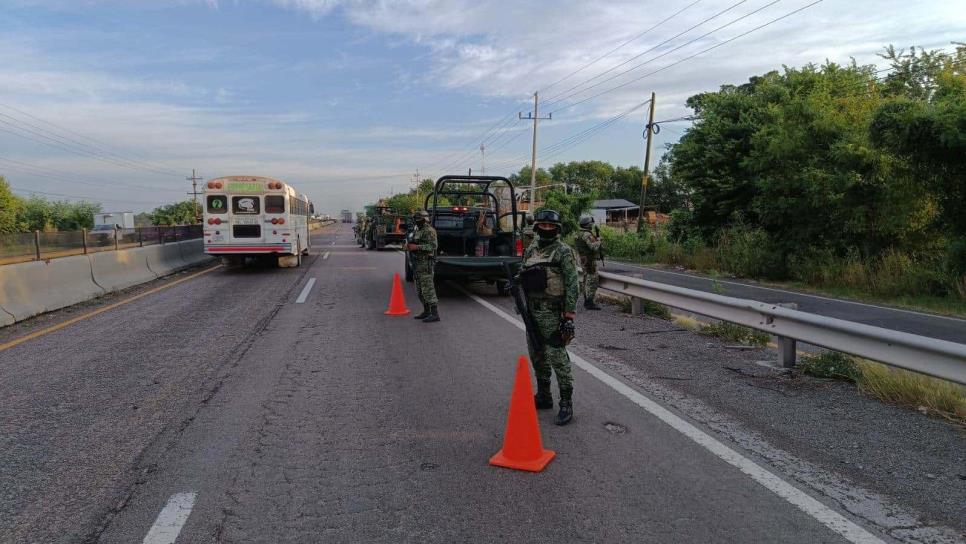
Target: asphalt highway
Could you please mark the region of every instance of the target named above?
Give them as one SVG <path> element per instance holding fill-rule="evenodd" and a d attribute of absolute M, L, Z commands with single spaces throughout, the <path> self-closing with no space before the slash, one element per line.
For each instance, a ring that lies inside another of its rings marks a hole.
<path fill-rule="evenodd" d="M 348 226 L 339 224 L 314 236 L 313 255 L 298 269 L 212 267 L 183 273 L 184 282 L 0 352 L 0 542 L 508 542 L 894 542 L 890 538 L 776 473 L 694 421 L 645 395 L 588 357 L 576 360 L 575 420 L 568 427 L 554 427 L 552 411 L 539 412 L 544 445 L 558 455 L 539 475 L 491 467 L 487 461 L 501 446 L 517 356 L 525 353 L 524 335 L 506 306 L 447 286 L 441 291 L 441 324 L 424 324 L 407 317 L 384 317 L 393 272 L 402 272 L 403 257 L 396 251 L 363 251 L 354 246 Z M 26 334 L 45 325 L 28 323 L 3 334 Z M 418 311 L 412 285 L 405 286 L 408 305 Z"/>
<path fill-rule="evenodd" d="M 799 310 L 816 314 L 959 343 L 966 343 L 966 319 L 932 314 L 897 308 L 760 285 L 746 281 L 730 279 L 716 279 L 696 274 L 616 261 L 608 262 L 604 269 L 609 272 L 633 275 L 657 282 L 707 292 L 712 292 L 732 297 L 750 299 L 768 303 L 796 303 Z"/>

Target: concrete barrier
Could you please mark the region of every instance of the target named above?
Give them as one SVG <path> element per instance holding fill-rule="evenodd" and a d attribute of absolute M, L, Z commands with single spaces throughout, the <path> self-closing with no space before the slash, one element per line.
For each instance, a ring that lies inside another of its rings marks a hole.
<path fill-rule="evenodd" d="M 0 307 L 19 321 L 41 313 L 58 309 L 91 299 L 104 294 L 104 290 L 94 282 L 91 262 L 86 255 L 77 255 L 49 260 L 15 264 L 0 267 Z"/>
<path fill-rule="evenodd" d="M 144 248 L 147 261 L 147 265 L 151 272 L 160 277 L 172 274 L 189 266 L 181 257 L 181 251 L 177 243 L 169 243 L 161 245 L 154 245 Z"/>
<path fill-rule="evenodd" d="M 106 291 L 111 292 L 120 290 L 158 278 L 148 267 L 147 261 L 146 248 L 133 248 L 128 250 L 99 252 L 88 255 L 91 262 L 94 281 Z"/>
<path fill-rule="evenodd" d="M 211 260 L 213 257 L 204 253 L 204 244 L 202 239 L 190 240 L 181 242 L 178 244 L 182 259 L 188 266 L 194 266 Z"/>

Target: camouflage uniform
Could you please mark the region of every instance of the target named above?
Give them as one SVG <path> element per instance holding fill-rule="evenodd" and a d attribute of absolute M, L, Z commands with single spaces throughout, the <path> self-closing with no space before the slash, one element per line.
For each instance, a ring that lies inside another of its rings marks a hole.
<path fill-rule="evenodd" d="M 523 267 L 527 268 L 546 262 L 548 275 L 547 288 L 542 292 L 527 293 L 527 304 L 539 336 L 544 340 L 544 348 L 538 352 L 527 337 L 528 347 L 539 389 L 548 391 L 551 378 L 551 368 L 556 375 L 560 393 L 561 405 L 571 405 L 573 386 L 570 360 L 565 346 L 556 347 L 547 342 L 558 333 L 562 312 L 574 312 L 578 297 L 579 284 L 576 260 L 572 248 L 563 243 L 559 236 L 549 239 L 538 239 L 528 247 L 524 255 Z"/>
<path fill-rule="evenodd" d="M 601 241 L 593 234 L 589 228 L 580 230 L 575 240 L 575 248 L 577 252 L 581 266 L 584 272 L 583 287 L 584 296 L 586 301 L 594 301 L 599 286 L 598 264 L 601 254 Z"/>
<path fill-rule="evenodd" d="M 534 232 L 532 224 L 528 224 L 523 227 L 521 234 L 522 247 L 526 250 L 530 246 L 534 239 Z"/>
<path fill-rule="evenodd" d="M 435 257 L 438 245 L 436 231 L 428 222 L 415 228 L 410 241 L 418 246 L 417 250 L 410 251 L 410 260 L 413 272 L 418 297 L 422 304 L 427 307 L 438 304 L 434 283 L 434 271 Z"/>

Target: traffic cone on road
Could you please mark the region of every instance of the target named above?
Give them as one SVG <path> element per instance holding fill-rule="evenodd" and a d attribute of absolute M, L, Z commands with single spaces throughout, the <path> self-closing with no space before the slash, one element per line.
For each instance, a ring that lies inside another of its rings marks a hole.
<path fill-rule="evenodd" d="M 410 311 L 407 307 L 405 301 L 399 274 L 394 272 L 392 291 L 388 309 L 384 313 L 385 315 L 394 316 L 404 316 L 410 314 Z"/>
<path fill-rule="evenodd" d="M 497 466 L 534 472 L 541 472 L 555 456 L 555 452 L 543 449 L 534 400 L 527 356 L 521 356 L 518 360 L 514 386 L 511 398 L 503 446 L 501 450 L 490 459 L 489 464 Z"/>

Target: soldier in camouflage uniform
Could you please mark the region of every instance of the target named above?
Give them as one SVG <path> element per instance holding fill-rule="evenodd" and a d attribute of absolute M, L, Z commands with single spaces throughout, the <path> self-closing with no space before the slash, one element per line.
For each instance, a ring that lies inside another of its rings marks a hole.
<path fill-rule="evenodd" d="M 574 245 L 578 255 L 581 266 L 584 272 L 583 289 L 585 299 L 584 307 L 590 310 L 599 310 L 602 308 L 596 304 L 595 298 L 599 283 L 598 268 L 598 261 L 601 256 L 601 242 L 592 230 L 594 222 L 593 216 L 584 216 L 579 219 L 580 231 L 576 237 Z"/>
<path fill-rule="evenodd" d="M 553 400 L 550 389 L 551 371 L 556 374 L 560 395 L 560 408 L 555 421 L 557 425 L 565 425 L 573 418 L 572 403 L 573 383 L 571 373 L 571 363 L 565 346 L 572 338 L 576 302 L 578 298 L 579 284 L 576 260 L 573 250 L 560 240 L 561 224 L 559 214 L 552 210 L 542 210 L 535 215 L 535 231 L 539 237 L 525 251 L 521 272 L 521 278 L 530 271 L 543 269 L 542 275 L 545 279 L 545 286 L 541 291 L 528 286 L 528 281 L 522 278 L 520 282 L 527 294 L 527 308 L 543 344 L 540 349 L 533 345 L 528 335 L 528 346 L 537 381 L 536 408 L 549 409 L 553 407 Z"/>
<path fill-rule="evenodd" d="M 435 257 L 438 246 L 436 230 L 428 223 L 429 215 L 425 210 L 418 210 L 412 215 L 415 227 L 409 238 L 406 247 L 409 253 L 417 294 L 423 306 L 423 312 L 413 317 L 421 320 L 425 323 L 439 322 L 438 303 L 434 282 L 434 271 Z"/>

